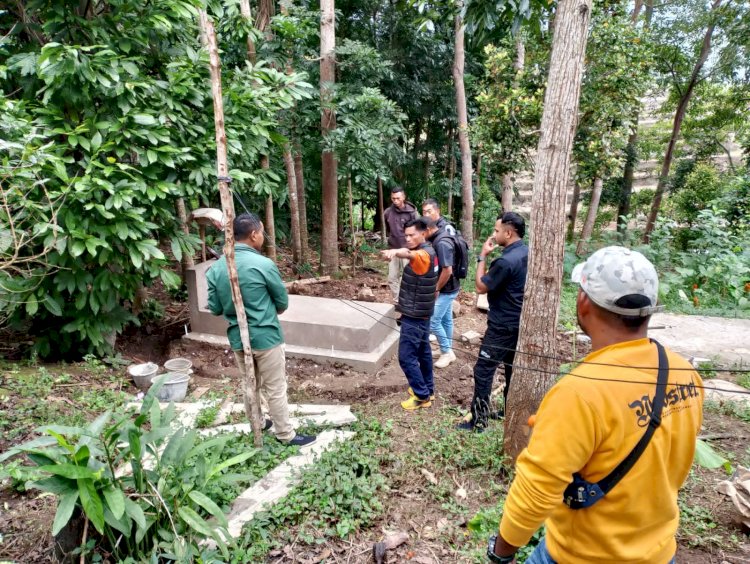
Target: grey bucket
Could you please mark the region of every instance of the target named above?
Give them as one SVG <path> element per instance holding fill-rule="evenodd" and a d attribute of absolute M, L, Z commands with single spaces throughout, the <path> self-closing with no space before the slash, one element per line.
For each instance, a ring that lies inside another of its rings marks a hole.
<path fill-rule="evenodd" d="M 189 359 L 181 358 L 174 358 L 166 361 L 164 365 L 165 369 L 169 372 L 178 373 L 189 374 L 191 373 L 192 363 Z"/>
<path fill-rule="evenodd" d="M 156 395 L 159 401 L 164 402 L 179 402 L 185 399 L 190 378 L 189 374 L 174 372 L 168 372 L 158 377 L 160 381 L 166 381 Z"/>
<path fill-rule="evenodd" d="M 136 386 L 141 390 L 146 391 L 150 388 L 152 381 L 158 370 L 158 365 L 149 361 L 148 363 L 133 365 L 128 367 L 128 373 L 133 379 Z"/>

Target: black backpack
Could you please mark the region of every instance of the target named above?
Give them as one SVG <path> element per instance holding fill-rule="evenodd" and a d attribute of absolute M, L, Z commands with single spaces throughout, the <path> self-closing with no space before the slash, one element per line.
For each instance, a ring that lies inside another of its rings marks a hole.
<path fill-rule="evenodd" d="M 468 243 L 463 237 L 459 231 L 455 229 L 452 225 L 448 224 L 444 229 L 445 234 L 444 237 L 450 238 L 454 245 L 454 259 L 453 274 L 457 279 L 462 280 L 468 276 L 469 266 L 470 249 Z"/>

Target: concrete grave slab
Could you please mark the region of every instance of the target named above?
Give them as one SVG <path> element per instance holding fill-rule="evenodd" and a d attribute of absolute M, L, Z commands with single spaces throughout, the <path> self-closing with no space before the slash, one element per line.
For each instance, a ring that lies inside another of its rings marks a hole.
<path fill-rule="evenodd" d="M 243 525 L 252 519 L 255 514 L 266 506 L 271 505 L 287 495 L 297 481 L 296 477 L 300 471 L 314 462 L 317 457 L 334 446 L 336 442 L 348 440 L 355 434 L 349 431 L 329 430 L 319 434 L 316 442 L 308 447 L 303 448 L 299 454 L 291 457 L 276 467 L 263 478 L 242 493 L 233 503 L 227 516 L 229 524 L 228 531 L 231 537 L 236 538 L 240 536 Z"/>
<path fill-rule="evenodd" d="M 319 362 L 340 362 L 360 371 L 374 373 L 393 356 L 398 344 L 398 335 L 393 304 L 389 304 L 314 297 L 301 295 L 289 295 L 289 309 L 279 316 L 286 343 L 286 352 L 289 357 L 304 358 Z M 187 281 L 189 299 L 191 331 L 185 339 L 228 348 L 226 334 L 227 322 L 221 317 L 213 316 L 207 308 L 208 295 L 207 291 L 206 272 L 216 261 L 205 261 L 188 270 Z"/>
<path fill-rule="evenodd" d="M 704 380 L 703 384 L 705 388 L 705 400 L 724 401 L 731 401 L 737 403 L 744 404 L 750 408 L 750 390 L 731 382 L 719 379 Z"/>
<path fill-rule="evenodd" d="M 664 345 L 688 358 L 695 357 L 702 357 L 718 361 L 723 366 L 735 364 L 750 365 L 750 319 L 739 319 L 661 313 L 651 316 L 650 325 L 655 328 L 650 331 L 650 336 L 658 340 Z"/>

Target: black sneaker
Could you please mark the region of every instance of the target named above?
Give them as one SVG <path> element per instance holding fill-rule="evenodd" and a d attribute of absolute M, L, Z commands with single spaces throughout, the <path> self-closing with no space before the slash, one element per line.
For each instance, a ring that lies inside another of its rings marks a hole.
<path fill-rule="evenodd" d="M 312 444 L 316 441 L 317 437 L 313 435 L 311 436 L 296 434 L 295 437 L 288 441 L 286 444 L 294 446 L 304 447 Z"/>
<path fill-rule="evenodd" d="M 273 422 L 271 419 L 267 418 L 265 418 L 264 422 L 263 431 L 267 431 L 273 426 Z"/>
<path fill-rule="evenodd" d="M 471 421 L 466 421 L 460 423 L 455 426 L 455 429 L 463 431 L 482 433 L 484 432 L 484 428 L 475 426 Z"/>
<path fill-rule="evenodd" d="M 500 407 L 497 411 L 490 412 L 489 417 L 494 420 L 499 420 L 504 418 L 504 408 Z"/>

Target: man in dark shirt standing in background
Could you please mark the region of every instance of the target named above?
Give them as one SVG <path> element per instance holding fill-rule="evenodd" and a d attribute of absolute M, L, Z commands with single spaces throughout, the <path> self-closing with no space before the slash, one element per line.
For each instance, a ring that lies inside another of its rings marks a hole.
<path fill-rule="evenodd" d="M 482 431 L 487 427 L 490 410 L 490 398 L 496 369 L 502 361 L 504 368 L 505 380 L 504 397 L 507 401 L 519 331 L 519 326 L 527 271 L 528 249 L 522 240 L 525 233 L 525 222 L 521 216 L 513 212 L 506 212 L 499 217 L 495 225 L 494 233 L 484 244 L 477 259 L 477 267 L 475 283 L 477 292 L 488 295 L 489 309 L 487 327 L 474 369 L 475 388 L 471 406 L 471 420 L 458 424 L 457 429 Z M 495 259 L 486 273 L 485 259 L 497 246 L 504 247 L 501 256 Z M 504 411 L 500 410 L 497 415 L 503 416 Z"/>

